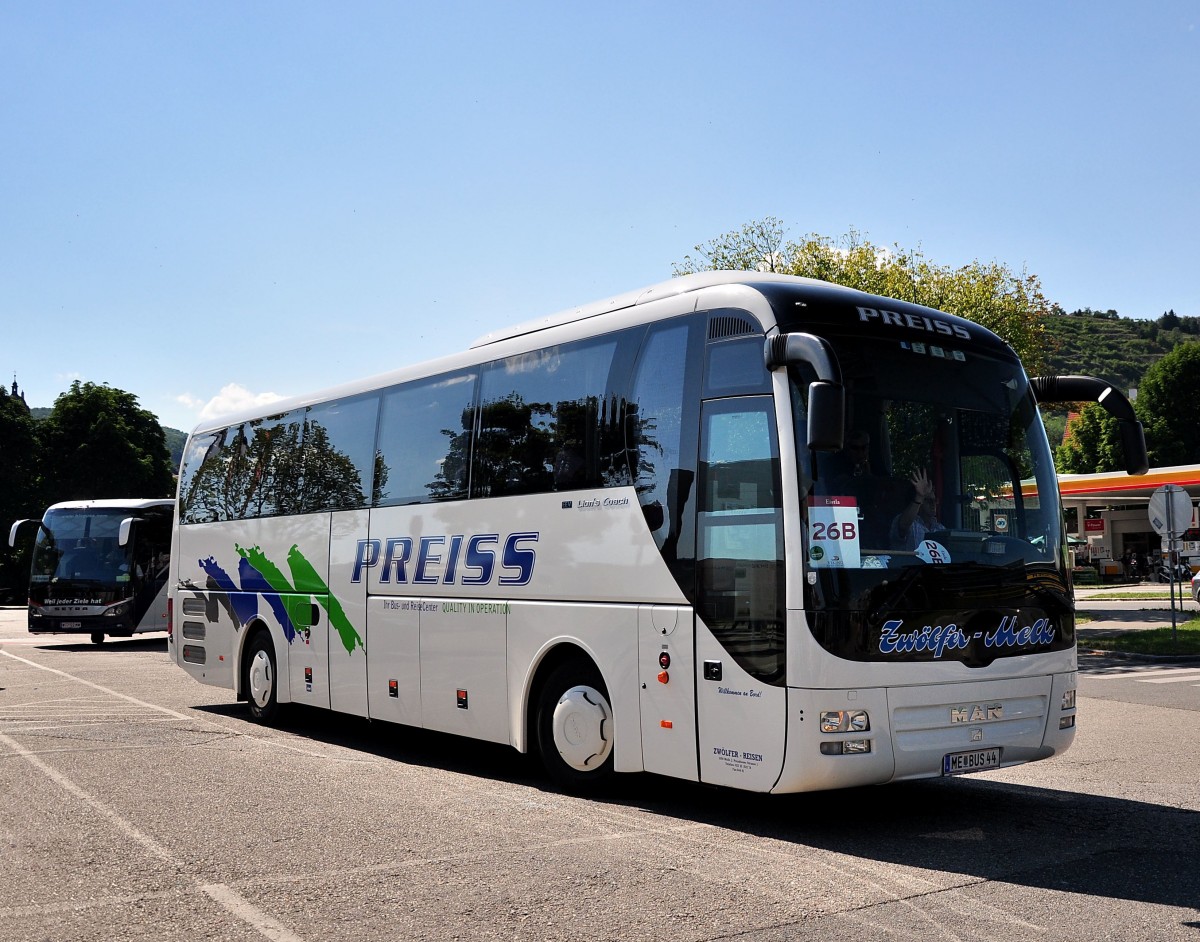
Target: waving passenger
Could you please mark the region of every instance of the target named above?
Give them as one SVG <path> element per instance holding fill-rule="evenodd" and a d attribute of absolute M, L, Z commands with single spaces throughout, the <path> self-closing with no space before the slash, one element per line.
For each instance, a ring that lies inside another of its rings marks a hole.
<path fill-rule="evenodd" d="M 936 517 L 936 496 L 933 484 L 923 468 L 911 474 L 912 496 L 904 508 L 892 521 L 889 538 L 893 549 L 915 551 L 929 532 L 945 529 Z"/>

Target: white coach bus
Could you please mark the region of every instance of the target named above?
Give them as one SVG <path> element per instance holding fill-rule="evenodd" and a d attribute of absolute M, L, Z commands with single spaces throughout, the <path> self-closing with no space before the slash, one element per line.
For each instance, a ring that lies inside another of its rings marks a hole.
<path fill-rule="evenodd" d="M 1130 471 L 1145 471 L 1145 445 L 1127 400 L 1098 380 L 1081 377 L 1027 378 L 1011 348 L 980 326 L 937 311 L 792 276 L 717 272 L 686 277 L 484 336 L 465 353 L 196 428 L 184 449 L 173 547 L 171 656 L 198 681 L 234 689 L 257 720 L 270 721 L 284 703 L 300 703 L 398 723 L 537 751 L 560 786 L 583 789 L 616 772 L 643 771 L 764 792 L 821 789 L 992 769 L 1053 756 L 1074 737 L 1076 654 L 1072 597 L 1054 469 L 1035 401 L 1099 399 L 1124 422 Z"/>
<path fill-rule="evenodd" d="M 106 637 L 129 637 L 137 633 L 167 630 L 168 591 L 167 584 L 169 553 L 175 502 L 169 499 L 97 499 L 60 502 L 48 507 L 41 519 L 25 519 L 14 522 L 9 533 L 9 546 L 15 546 L 20 533 L 36 527 L 28 592 L 28 630 L 35 634 L 66 633 L 89 634 L 93 643 L 102 643 Z"/>

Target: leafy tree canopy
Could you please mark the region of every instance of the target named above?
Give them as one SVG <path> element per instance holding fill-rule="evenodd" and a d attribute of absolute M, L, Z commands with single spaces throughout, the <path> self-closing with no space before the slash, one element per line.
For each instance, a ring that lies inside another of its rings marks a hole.
<path fill-rule="evenodd" d="M 55 400 L 53 411 L 38 427 L 42 473 L 46 496 L 49 502 L 74 499 L 125 497 L 171 497 L 173 492 L 173 471 L 162 428 L 153 414 L 141 408 L 135 395 L 104 385 L 76 382 Z"/>
<path fill-rule="evenodd" d="M 42 502 L 36 470 L 36 424 L 23 400 L 14 395 L 10 396 L 0 387 L 0 480 L 0 531 L 6 536 L 10 525 L 17 519 L 40 516 Z M 11 551 L 4 538 L 0 543 L 0 602 L 24 597 L 24 587 L 28 580 L 28 547 L 20 546 Z"/>
<path fill-rule="evenodd" d="M 1168 466 L 1200 462 L 1200 428 L 1193 411 L 1194 404 L 1200 401 L 1200 342 L 1191 342 L 1177 347 L 1148 369 L 1140 384 L 1135 409 L 1145 428 L 1151 464 L 1155 466 Z"/>
<path fill-rule="evenodd" d="M 673 268 L 676 275 L 709 270 L 742 270 L 772 272 L 810 277 L 956 314 L 994 331 L 1014 348 L 1031 374 L 1041 370 L 1044 362 L 1044 318 L 1052 312 L 1052 304 L 1044 297 L 1039 278 L 1025 271 L 1015 272 L 1002 263 L 975 261 L 957 268 L 932 262 L 920 249 L 876 246 L 854 229 L 838 240 L 812 233 L 798 241 L 787 240 L 783 222 L 774 217 L 764 217 L 698 246 Z"/>
<path fill-rule="evenodd" d="M 1124 469 L 1123 448 L 1120 439 L 1117 420 L 1097 403 L 1090 403 L 1082 407 L 1080 412 L 1070 417 L 1062 443 L 1055 451 L 1055 464 L 1059 473 L 1090 473 L 1120 471 Z"/>

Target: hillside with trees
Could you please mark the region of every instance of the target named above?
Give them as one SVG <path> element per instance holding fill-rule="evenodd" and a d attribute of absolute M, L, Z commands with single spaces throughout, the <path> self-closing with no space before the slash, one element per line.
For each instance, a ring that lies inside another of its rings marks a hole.
<path fill-rule="evenodd" d="M 811 277 L 953 313 L 992 329 L 1014 348 L 1031 376 L 1040 373 L 1092 375 L 1110 382 L 1119 390 L 1140 389 L 1134 408 L 1145 428 L 1152 465 L 1200 463 L 1200 435 L 1192 433 L 1193 420 L 1180 403 L 1193 403 L 1200 386 L 1200 318 L 1168 311 L 1155 320 L 1123 318 L 1114 310 L 1079 310 L 1069 313 L 1046 299 L 1038 276 L 1023 270 L 1018 272 L 1001 263 L 976 261 L 954 268 L 927 258 L 920 249 L 875 245 L 854 230 L 836 239 L 812 233 L 799 240 L 788 239 L 782 221 L 768 216 L 699 244 L 673 268 L 677 274 L 723 269 L 775 272 Z M 1068 424 L 1069 406 L 1043 407 L 1043 416 L 1060 471 L 1081 473 L 1114 470 L 1122 465 L 1115 421 L 1099 405 L 1078 404 L 1079 415 Z"/>
<path fill-rule="evenodd" d="M 1149 368 L 1179 345 L 1200 339 L 1200 317 L 1182 317 L 1169 310 L 1156 320 L 1123 318 L 1114 310 L 1098 311 L 1086 309 L 1066 313 L 1056 307 L 1045 319 L 1045 358 L 1051 372 L 1093 375 L 1109 380 L 1124 391 L 1137 387 Z"/>

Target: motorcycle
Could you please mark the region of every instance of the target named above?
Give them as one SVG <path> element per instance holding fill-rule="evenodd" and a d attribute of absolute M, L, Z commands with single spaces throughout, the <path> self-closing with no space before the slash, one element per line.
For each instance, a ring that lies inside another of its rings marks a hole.
<path fill-rule="evenodd" d="M 1156 580 L 1161 583 L 1169 583 L 1173 581 L 1177 583 L 1190 583 L 1192 576 L 1191 568 L 1182 563 L 1177 563 L 1173 566 L 1163 562 L 1157 567 Z"/>

